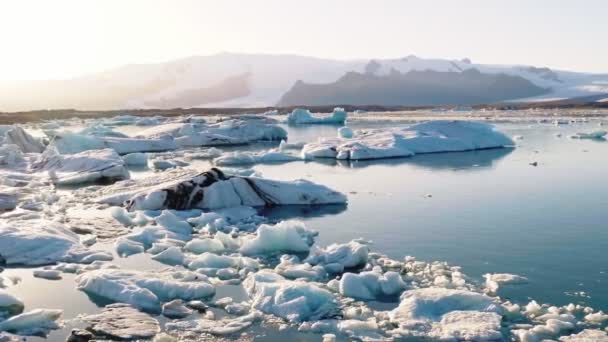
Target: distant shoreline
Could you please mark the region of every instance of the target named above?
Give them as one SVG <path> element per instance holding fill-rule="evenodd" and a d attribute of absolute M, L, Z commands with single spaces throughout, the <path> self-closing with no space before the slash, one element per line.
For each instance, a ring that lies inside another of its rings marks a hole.
<path fill-rule="evenodd" d="M 269 111 L 276 110 L 282 113 L 289 113 L 295 108 L 307 108 L 314 112 L 325 113 L 331 112 L 336 107 L 341 107 L 350 112 L 357 110 L 369 112 L 402 112 L 422 110 L 432 110 L 440 108 L 447 109 L 443 111 L 438 111 L 437 114 L 449 112 L 448 109 L 465 106 L 452 105 L 438 106 L 379 106 L 375 105 L 363 106 L 341 105 L 333 105 L 329 106 L 301 106 L 279 107 L 225 108 L 187 108 L 165 109 L 132 109 L 110 110 L 82 110 L 72 109 L 38 110 L 15 112 L 0 112 L 0 124 L 14 124 L 30 122 L 38 122 L 49 120 L 67 119 L 76 117 L 84 119 L 111 117 L 119 115 L 131 115 L 144 117 L 157 116 L 169 116 L 196 115 L 200 116 L 223 115 L 259 114 Z M 517 103 L 507 103 L 488 105 L 475 105 L 469 106 L 475 110 L 484 109 L 505 112 L 505 116 L 510 116 L 506 113 L 513 110 L 542 109 L 548 110 L 555 109 L 589 110 L 602 109 L 608 109 L 608 102 L 586 101 L 579 99 L 569 99 L 556 101 Z M 606 116 L 606 113 L 598 114 L 588 113 L 587 116 Z M 453 113 L 460 114 L 467 111 L 454 111 Z M 544 115 L 540 112 L 539 117 Z"/>

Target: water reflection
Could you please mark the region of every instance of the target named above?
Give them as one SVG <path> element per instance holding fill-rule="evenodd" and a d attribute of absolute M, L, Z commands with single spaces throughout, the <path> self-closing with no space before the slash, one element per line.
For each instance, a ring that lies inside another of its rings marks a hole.
<path fill-rule="evenodd" d="M 324 205 L 291 205 L 262 208 L 259 211 L 259 215 L 267 217 L 269 220 L 274 221 L 286 220 L 298 218 L 318 218 L 333 215 L 337 215 L 343 212 L 347 209 L 347 204 L 328 204 Z"/>

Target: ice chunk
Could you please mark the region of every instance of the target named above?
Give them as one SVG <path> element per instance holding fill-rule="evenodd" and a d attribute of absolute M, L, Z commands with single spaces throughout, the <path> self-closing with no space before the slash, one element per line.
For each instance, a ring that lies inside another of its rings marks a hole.
<path fill-rule="evenodd" d="M 604 138 L 608 132 L 606 131 L 600 130 L 602 131 L 596 131 L 588 133 L 580 133 L 580 132 L 570 136 L 569 137 L 573 139 L 595 139 L 599 140 Z"/>
<path fill-rule="evenodd" d="M 268 314 L 272 314 L 294 322 L 323 319 L 336 316 L 339 310 L 338 302 L 332 293 L 314 284 L 300 281 L 290 281 L 275 273 L 268 271 L 258 271 L 260 272 L 250 274 L 244 283 L 247 292 L 252 300 L 252 307 Z"/>
<path fill-rule="evenodd" d="M 69 155 L 60 155 L 50 147 L 42 156 L 43 157 L 32 165 L 33 170 L 48 172 L 51 179 L 55 184 L 63 185 L 84 183 L 102 180 L 116 180 L 127 179 L 131 176 L 125 166 L 123 161 L 114 150 L 106 149 L 87 151 Z"/>
<path fill-rule="evenodd" d="M 46 335 L 50 330 L 60 329 L 61 325 L 57 321 L 61 318 L 63 311 L 61 310 L 40 309 L 36 309 L 31 311 L 14 316 L 13 316 L 6 320 L 0 322 L 0 331 L 4 331 L 13 332 L 22 335 Z"/>
<path fill-rule="evenodd" d="M 168 301 L 176 299 L 191 300 L 204 298 L 215 294 L 215 287 L 209 283 L 204 275 L 186 271 L 176 271 L 150 272 L 107 269 L 86 272 L 76 278 L 78 289 L 96 295 L 118 302 L 126 303 L 140 309 L 156 312 L 161 312 L 161 301 Z"/>
<path fill-rule="evenodd" d="M 606 314 L 602 311 L 597 311 L 599 312 L 588 314 L 584 317 L 585 321 L 591 324 L 599 325 L 607 321 L 608 321 L 608 314 Z"/>
<path fill-rule="evenodd" d="M 291 253 L 297 253 L 308 252 L 312 243 L 312 236 L 314 236 L 314 232 L 308 230 L 302 222 L 294 221 L 283 221 L 273 226 L 264 224 L 259 227 L 254 238 L 245 240 L 239 251 L 244 255 L 252 255 L 271 254 L 280 252 Z"/>
<path fill-rule="evenodd" d="M 206 318 L 194 320 L 185 320 L 167 323 L 166 328 L 170 331 L 182 331 L 201 334 L 205 333 L 220 336 L 234 334 L 245 329 L 253 324 L 253 322 L 260 320 L 262 316 L 258 310 L 247 315 L 231 318 L 224 318 L 216 320 L 211 318 Z"/>
<path fill-rule="evenodd" d="M 0 144 L 0 165 L 8 165 L 14 167 L 25 162 L 25 158 L 22 152 L 18 146 L 13 144 Z"/>
<path fill-rule="evenodd" d="M 404 335 L 421 336 L 440 339 L 475 340 L 501 340 L 500 324 L 501 322 L 500 309 L 495 300 L 487 296 L 470 291 L 440 288 L 424 288 L 404 292 L 401 297 L 401 301 L 398 307 L 389 313 L 390 320 L 399 325 L 398 333 Z"/>
<path fill-rule="evenodd" d="M 202 239 L 194 239 L 190 241 L 185 245 L 185 249 L 191 253 L 200 254 L 207 252 L 214 253 L 218 253 L 222 252 L 226 249 L 223 244 L 220 240 L 213 238 L 204 238 Z"/>
<path fill-rule="evenodd" d="M 262 163 L 276 163 L 296 161 L 301 159 L 300 157 L 291 155 L 277 150 L 271 150 L 263 152 L 241 152 L 239 151 L 227 153 L 213 160 L 213 164 L 220 166 L 227 166 L 244 165 Z"/>
<path fill-rule="evenodd" d="M 165 250 L 153 256 L 152 259 L 168 265 L 181 265 L 184 263 L 185 257 L 180 248 L 174 247 L 170 247 Z"/>
<path fill-rule="evenodd" d="M 183 318 L 188 316 L 194 312 L 185 306 L 182 300 L 177 299 L 170 302 L 166 303 L 162 306 L 162 314 L 167 317 L 172 318 Z"/>
<path fill-rule="evenodd" d="M 8 265 L 43 265 L 52 264 L 60 261 L 82 263 L 90 263 L 96 260 L 112 260 L 112 255 L 106 252 L 94 251 L 88 249 L 80 243 L 79 236 L 74 233 L 60 223 L 37 219 L 32 220 L 0 222 L 0 255 Z"/>
<path fill-rule="evenodd" d="M 324 249 L 318 247 L 312 250 L 309 256 L 305 261 L 313 265 L 320 264 L 326 266 L 340 265 L 342 269 L 347 268 L 355 268 L 364 266 L 367 263 L 369 251 L 369 247 L 366 245 L 352 240 L 351 242 L 343 244 L 333 244 Z"/>
<path fill-rule="evenodd" d="M 311 280 L 318 281 L 326 277 L 327 274 L 325 270 L 322 266 L 313 266 L 308 263 L 301 263 L 297 256 L 283 255 L 279 264 L 275 268 L 275 272 L 289 279 L 307 279 Z"/>
<path fill-rule="evenodd" d="M 527 283 L 527 278 L 520 276 L 512 274 L 504 273 L 499 273 L 495 274 L 485 274 L 484 277 L 486 280 L 486 290 L 491 293 L 495 293 L 501 285 L 507 285 L 512 284 L 514 285 Z"/>
<path fill-rule="evenodd" d="M 95 137 L 66 132 L 56 135 L 49 145 L 55 148 L 62 154 L 70 154 L 77 153 L 88 150 L 93 150 L 109 148 L 114 150 L 120 155 L 138 152 L 159 152 L 177 149 L 177 145 L 173 138 L 167 136 L 155 139 L 122 138 L 116 137 Z"/>
<path fill-rule="evenodd" d="M 0 317 L 5 316 L 11 316 L 19 314 L 23 312 L 24 306 L 23 302 L 15 296 L 0 288 Z"/>
<path fill-rule="evenodd" d="M 131 166 L 146 166 L 148 162 L 148 157 L 146 153 L 138 152 L 134 152 L 136 153 L 130 153 L 123 156 L 122 157 L 125 164 Z"/>
<path fill-rule="evenodd" d="M 347 112 L 342 108 L 334 108 L 332 114 L 328 115 L 313 115 L 309 110 L 305 109 L 299 108 L 295 109 L 289 114 L 287 119 L 290 124 L 344 124 L 347 118 Z"/>
<path fill-rule="evenodd" d="M 237 268 L 245 268 L 255 269 L 259 268 L 259 263 L 255 260 L 250 258 L 237 256 L 218 255 L 206 252 L 205 252 L 192 261 L 188 266 L 191 270 L 204 269 L 214 269 Z"/>
<path fill-rule="evenodd" d="M 393 296 L 398 294 L 405 289 L 405 285 L 399 273 L 391 271 L 382 274 L 381 271 L 375 270 L 368 272 L 362 272 L 358 274 L 350 273 L 345 273 L 340 280 L 339 287 L 339 291 L 342 295 L 355 298 L 367 300 L 373 300 L 385 296 Z"/>
<path fill-rule="evenodd" d="M 100 336 L 128 340 L 133 340 L 148 339 L 160 332 L 160 326 L 157 320 L 147 314 L 141 312 L 127 304 L 119 303 L 105 306 L 100 313 L 81 317 L 82 320 L 89 325 L 88 329 Z"/>
<path fill-rule="evenodd" d="M 354 134 L 353 130 L 351 128 L 344 126 L 346 127 L 340 127 L 338 130 L 338 136 L 342 138 L 347 139 L 353 138 Z"/>
<path fill-rule="evenodd" d="M 192 228 L 190 224 L 184 220 L 181 219 L 174 214 L 168 210 L 163 210 L 160 216 L 155 218 L 156 223 L 161 226 L 168 230 L 183 236 L 189 236 L 192 232 Z"/>
<path fill-rule="evenodd" d="M 342 194 L 320 185 L 305 180 L 287 181 L 276 181 L 255 177 L 226 176 L 221 170 L 214 168 L 208 171 L 166 188 L 155 189 L 134 195 L 126 204 L 128 210 L 139 210 L 176 209 L 180 210 L 193 208 L 210 209 L 228 208 L 237 206 L 292 205 L 346 203 L 346 197 Z"/>
<path fill-rule="evenodd" d="M 143 244 L 135 241 L 132 241 L 127 238 L 120 238 L 116 240 L 115 245 L 116 252 L 119 256 L 124 257 L 135 254 L 143 253 L 145 249 Z"/>
<path fill-rule="evenodd" d="M 121 207 L 113 207 L 111 208 L 110 209 L 110 213 L 112 217 L 122 224 L 126 226 L 132 226 L 133 224 L 133 220 L 128 211 Z"/>
<path fill-rule="evenodd" d="M 351 139 L 334 138 L 330 139 L 321 139 L 317 142 L 306 144 L 302 151 L 303 157 L 307 159 L 316 157 L 355 160 L 374 159 L 411 156 L 415 154 L 465 151 L 505 147 L 514 145 L 513 141 L 503 133 L 496 131 L 492 125 L 482 123 L 463 121 L 430 121 L 405 128 L 383 129 L 376 129 L 365 131 L 360 131 L 356 137 Z"/>
<path fill-rule="evenodd" d="M 61 274 L 61 272 L 57 270 L 45 269 L 41 269 L 43 270 L 36 270 L 33 272 L 33 276 L 39 278 L 41 278 L 51 280 L 58 280 L 62 279 Z"/>
<path fill-rule="evenodd" d="M 586 329 L 577 334 L 574 334 L 567 336 L 560 337 L 559 341 L 562 342 L 608 342 L 608 332 L 597 329 Z"/>
<path fill-rule="evenodd" d="M 45 150 L 45 146 L 40 140 L 35 138 L 25 131 L 22 127 L 18 126 L 14 126 L 5 133 L 4 144 L 12 144 L 18 146 L 21 152 L 28 153 L 41 153 Z"/>

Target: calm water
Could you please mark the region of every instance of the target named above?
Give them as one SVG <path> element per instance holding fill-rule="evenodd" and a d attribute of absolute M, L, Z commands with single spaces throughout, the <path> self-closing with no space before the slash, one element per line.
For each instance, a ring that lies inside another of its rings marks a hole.
<path fill-rule="evenodd" d="M 529 278 L 529 284 L 502 288 L 500 295 L 524 303 L 531 298 L 552 304 L 583 303 L 608 311 L 608 171 L 608 142 L 568 139 L 568 134 L 598 130 L 597 123 L 558 126 L 543 124 L 498 124 L 498 128 L 510 135 L 521 135 L 517 148 L 460 153 L 424 155 L 409 158 L 341 165 L 325 165 L 317 163 L 299 163 L 256 167 L 265 177 L 286 179 L 303 177 L 328 185 L 349 194 L 348 208 L 338 214 L 306 219 L 308 225 L 320 231 L 319 243 L 323 245 L 359 237 L 374 240 L 374 249 L 395 258 L 411 255 L 424 260 L 444 260 L 463 267 L 465 273 L 480 280 L 483 273 L 515 273 Z M 308 127 L 303 129 L 289 128 L 290 140 L 311 140 L 315 134 L 335 135 L 335 127 Z M 530 166 L 530 162 L 538 162 L 538 167 Z"/>
<path fill-rule="evenodd" d="M 317 243 L 325 245 L 361 237 L 374 241 L 372 249 L 398 259 L 410 254 L 422 260 L 443 260 L 462 267 L 465 273 L 481 282 L 483 273 L 515 273 L 529 278 L 529 284 L 501 288 L 499 295 L 517 302 L 527 302 L 532 298 L 544 303 L 563 305 L 572 302 L 590 305 L 597 309 L 608 311 L 608 258 L 608 141 L 569 140 L 568 134 L 599 129 L 596 123 L 556 126 L 545 124 L 507 124 L 498 124 L 499 129 L 510 135 L 521 135 L 516 148 L 473 152 L 426 155 L 409 158 L 350 163 L 322 162 L 296 162 L 278 165 L 255 165 L 255 169 L 268 178 L 281 179 L 304 178 L 327 185 L 349 195 L 349 205 L 298 210 L 278 209 L 264 213 L 274 218 L 301 218 L 311 227 L 321 232 Z M 98 311 L 97 305 L 84 294 L 76 290 L 73 276 L 65 275 L 61 282 L 32 278 L 30 270 L 8 269 L 7 273 L 20 274 L 25 280 L 10 291 L 25 300 L 27 307 L 63 308 L 68 320 L 80 314 Z M 336 136 L 337 126 L 309 126 L 296 128 L 288 126 L 290 141 L 314 141 L 319 136 Z M 162 266 L 143 254 L 115 261 L 125 268 L 154 269 Z M 303 335 L 290 331 L 280 333 L 266 330 L 264 340 L 299 340 L 320 339 L 320 335 Z M 52 332 L 48 340 L 63 341 L 71 328 L 79 324 L 69 322 L 64 330 Z M 219 291 L 220 296 L 242 296 L 238 290 L 227 288 Z M 351 126 L 355 128 L 391 126 L 396 124 L 361 124 Z M 133 177 L 146 176 L 150 171 L 138 171 Z M 192 166 L 205 168 L 208 162 L 197 162 Z M 259 327 L 253 333 L 259 335 L 265 332 Z M 538 162 L 538 167 L 530 166 L 530 162 Z"/>

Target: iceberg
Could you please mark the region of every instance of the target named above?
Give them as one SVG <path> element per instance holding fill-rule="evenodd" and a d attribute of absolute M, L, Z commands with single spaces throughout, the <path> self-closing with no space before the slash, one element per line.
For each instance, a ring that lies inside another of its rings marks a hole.
<path fill-rule="evenodd" d="M 176 149 L 178 146 L 172 137 L 168 136 L 161 137 L 157 139 L 148 139 L 128 138 L 101 136 L 91 136 L 65 132 L 56 135 L 49 145 L 55 148 L 60 154 L 72 154 L 90 150 L 96 150 L 109 148 L 114 150 L 121 155 L 139 152 L 162 152 Z"/>
<path fill-rule="evenodd" d="M 304 180 L 288 181 L 277 181 L 254 177 L 227 176 L 220 169 L 212 168 L 211 170 L 174 184 L 168 187 L 163 187 L 134 194 L 126 202 L 127 210 L 148 210 L 171 209 L 181 210 L 194 208 L 205 209 L 219 209 L 245 205 L 254 207 L 259 206 L 327 204 L 346 203 L 346 196 L 329 188 Z M 125 196 L 115 195 L 100 200 L 107 203 L 116 204 L 117 200 L 124 200 Z"/>
<path fill-rule="evenodd" d="M 36 309 L 31 311 L 14 316 L 0 322 L 0 331 L 6 331 L 16 333 L 22 335 L 46 335 L 51 330 L 59 329 L 62 326 L 57 322 L 61 317 L 64 311 L 60 310 L 40 309 Z"/>
<path fill-rule="evenodd" d="M 186 271 L 174 271 L 168 270 L 160 272 L 151 272 L 109 269 L 100 269 L 81 274 L 76 279 L 78 289 L 82 291 L 109 299 L 119 303 L 129 304 L 136 308 L 157 313 L 161 312 L 161 303 L 176 299 L 193 300 L 205 298 L 215 294 L 215 287 L 208 281 L 206 276 L 198 273 Z"/>
<path fill-rule="evenodd" d="M 45 146 L 40 140 L 33 137 L 22 128 L 19 126 L 14 126 L 5 133 L 4 144 L 10 144 L 18 146 L 22 153 L 41 153 L 45 150 Z"/>
<path fill-rule="evenodd" d="M 260 152 L 242 152 L 238 151 L 225 153 L 225 154 L 213 160 L 213 163 L 218 166 L 229 166 L 244 165 L 264 163 L 281 163 L 301 160 L 301 158 L 278 150 L 272 149 L 272 150 Z"/>
<path fill-rule="evenodd" d="M 4 290 L 0 288 L 0 317 L 7 316 L 11 316 L 19 314 L 23 312 L 24 307 L 24 303 L 20 299 Z"/>
<path fill-rule="evenodd" d="M 582 133 L 580 132 L 570 136 L 569 137 L 573 139 L 591 139 L 600 140 L 605 138 L 605 137 L 608 133 L 607 131 L 599 130 L 601 131 L 596 131 L 588 133 Z"/>
<path fill-rule="evenodd" d="M 493 298 L 472 291 L 440 288 L 425 288 L 406 291 L 402 294 L 399 306 L 395 309 L 389 312 L 389 319 L 394 323 L 400 327 L 391 333 L 400 335 L 426 337 L 437 339 L 470 340 L 483 341 L 502 340 L 500 306 Z"/>
<path fill-rule="evenodd" d="M 280 252 L 291 253 L 301 253 L 308 252 L 313 242 L 314 233 L 306 228 L 303 223 L 295 221 L 283 221 L 273 226 L 264 224 L 257 229 L 255 238 L 246 240 L 240 248 L 240 252 L 244 255 L 254 255 L 271 254 Z"/>
<path fill-rule="evenodd" d="M 312 265 L 322 265 L 327 269 L 329 273 L 340 273 L 345 269 L 350 269 L 364 267 L 368 260 L 369 248 L 367 245 L 354 241 L 343 244 L 333 244 L 325 248 L 316 247 L 311 251 L 309 256 L 304 260 Z"/>
<path fill-rule="evenodd" d="M 128 154 L 122 156 L 123 160 L 126 165 L 133 166 L 146 166 L 148 162 L 148 158 L 147 154 L 140 152 L 137 152 Z"/>
<path fill-rule="evenodd" d="M 67 185 L 84 183 L 98 181 L 112 181 L 128 179 L 130 175 L 122 159 L 115 151 L 111 149 L 89 150 L 74 154 L 65 155 L 59 154 L 54 149 L 50 148 L 45 151 L 41 156 L 41 158 L 32 165 L 32 170 L 39 172 L 43 171 L 48 173 L 52 182 L 58 185 Z"/>
<path fill-rule="evenodd" d="M 39 219 L 31 220 L 0 222 L 0 256 L 7 265 L 28 265 L 32 266 L 53 264 L 57 262 L 91 263 L 97 260 L 109 261 L 113 259 L 110 253 L 90 250 L 81 244 L 79 236 L 60 223 Z"/>
<path fill-rule="evenodd" d="M 292 322 L 297 322 L 330 318 L 337 316 L 340 310 L 338 302 L 332 293 L 322 288 L 315 284 L 301 281 L 294 281 L 288 280 L 277 274 L 267 270 L 263 270 L 256 273 L 250 274 L 244 282 L 244 286 L 252 301 L 252 307 L 265 313 L 274 315 L 285 319 Z"/>
<path fill-rule="evenodd" d="M 383 297 L 397 295 L 405 289 L 405 285 L 399 273 L 392 271 L 382 274 L 381 270 L 373 270 L 375 271 L 363 272 L 357 274 L 353 273 L 347 273 L 343 274 L 339 284 L 339 291 L 342 295 L 359 299 L 372 300 Z"/>
<path fill-rule="evenodd" d="M 333 110 L 332 114 L 328 115 L 313 115 L 310 111 L 306 109 L 296 108 L 288 115 L 287 119 L 288 123 L 293 124 L 299 125 L 304 124 L 344 124 L 347 118 L 347 112 L 342 108 L 338 108 L 338 107 Z"/>
<path fill-rule="evenodd" d="M 495 130 L 493 126 L 489 124 L 465 121 L 453 121 L 440 120 L 417 124 L 406 128 L 359 130 L 351 139 L 335 138 L 321 139 L 317 142 L 306 144 L 301 152 L 304 159 L 321 158 L 332 158 L 344 160 L 362 160 L 412 156 L 416 154 L 446 152 L 454 152 L 507 147 L 515 144 L 507 135 Z"/>

